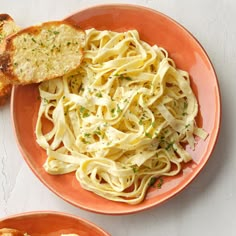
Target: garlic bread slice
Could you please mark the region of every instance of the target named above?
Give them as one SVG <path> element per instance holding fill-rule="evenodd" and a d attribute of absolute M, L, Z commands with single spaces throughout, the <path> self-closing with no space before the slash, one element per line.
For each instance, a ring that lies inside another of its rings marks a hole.
<path fill-rule="evenodd" d="M 36 83 L 62 76 L 78 68 L 83 57 L 83 48 L 85 41 L 85 32 L 78 26 L 65 21 L 53 21 L 43 23 L 40 25 L 26 28 L 7 38 L 4 52 L 0 57 L 0 69 L 5 76 L 14 84 L 25 84 Z"/>

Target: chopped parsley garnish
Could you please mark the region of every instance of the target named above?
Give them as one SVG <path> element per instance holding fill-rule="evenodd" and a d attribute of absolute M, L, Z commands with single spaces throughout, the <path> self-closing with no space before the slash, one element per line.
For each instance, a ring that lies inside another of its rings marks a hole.
<path fill-rule="evenodd" d="M 156 184 L 157 178 L 155 177 L 153 177 L 150 179 L 149 186 L 154 186 L 155 182 Z"/>
<path fill-rule="evenodd" d="M 151 134 L 146 132 L 145 135 L 147 137 L 151 139 L 152 139 L 152 135 Z"/>
<path fill-rule="evenodd" d="M 136 167 L 132 167 L 134 173 L 137 173 L 138 172 L 138 168 Z"/>
<path fill-rule="evenodd" d="M 94 95 L 98 96 L 96 97 L 102 98 L 103 97 L 101 92 L 100 91 Z"/>
<path fill-rule="evenodd" d="M 36 40 L 33 38 L 31 38 L 34 43 L 36 43 Z"/>
<path fill-rule="evenodd" d="M 152 122 L 151 125 L 153 127 L 155 127 L 156 123 L 154 122 Z"/>
<path fill-rule="evenodd" d="M 133 80 L 128 76 L 124 76 L 122 73 L 119 77 L 120 79 L 124 79 L 129 81 Z"/>
<path fill-rule="evenodd" d="M 162 187 L 163 183 L 163 178 L 160 177 L 158 183 L 157 184 L 157 188 L 161 189 L 160 188 Z"/>
<path fill-rule="evenodd" d="M 83 118 L 89 117 L 91 115 L 87 112 L 83 113 Z"/>
<path fill-rule="evenodd" d="M 173 146 L 174 142 L 169 142 L 171 143 L 168 143 L 166 148 L 164 149 L 168 150 L 172 148 L 173 148 Z"/>
<path fill-rule="evenodd" d="M 50 103 L 49 102 L 49 100 L 45 98 L 43 98 L 43 102 L 46 104 Z"/>
<path fill-rule="evenodd" d="M 142 125 L 143 123 L 143 119 L 142 117 L 139 121 L 139 125 Z"/>
<path fill-rule="evenodd" d="M 99 130 L 95 130 L 94 133 L 95 134 L 100 136 L 101 135 L 101 131 Z"/>
<path fill-rule="evenodd" d="M 117 106 L 117 113 L 121 113 L 122 111 L 122 110 L 119 105 L 118 103 Z"/>
<path fill-rule="evenodd" d="M 85 133 L 84 136 L 85 137 L 89 138 L 91 135 L 90 133 Z"/>
<path fill-rule="evenodd" d="M 87 109 L 85 107 L 81 106 L 79 112 L 80 110 L 80 114 L 81 113 L 83 118 L 85 118 L 91 115 L 89 114 Z"/>
<path fill-rule="evenodd" d="M 81 106 L 80 109 L 80 113 L 82 113 L 87 109 L 85 107 Z"/>
<path fill-rule="evenodd" d="M 162 186 L 164 181 L 162 177 L 156 178 L 158 177 L 152 177 L 150 180 L 149 184 L 150 188 L 152 185 L 152 187 L 157 187 L 159 190 Z M 156 186 L 154 186 L 155 184 L 156 183 L 157 183 Z"/>
<path fill-rule="evenodd" d="M 122 81 L 122 79 L 130 81 L 132 81 L 132 78 L 128 76 L 126 76 L 123 74 L 116 74 L 113 76 L 116 76 L 120 78 Z"/>

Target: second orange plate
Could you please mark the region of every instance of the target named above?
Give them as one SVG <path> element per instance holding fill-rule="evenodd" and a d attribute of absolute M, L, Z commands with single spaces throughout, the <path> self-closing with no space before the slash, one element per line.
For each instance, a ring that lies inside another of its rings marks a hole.
<path fill-rule="evenodd" d="M 104 5 L 92 7 L 78 12 L 67 18 L 68 21 L 78 24 L 81 28 L 86 29 L 93 27 L 102 30 L 107 30 L 122 31 L 131 29 L 135 29 L 139 31 L 141 39 L 151 44 L 156 44 L 164 48 L 169 52 L 169 56 L 175 61 L 178 68 L 188 71 L 191 78 L 191 84 L 199 103 L 199 113 L 197 117 L 197 122 L 199 126 L 204 128 L 209 134 L 208 139 L 198 141 L 195 151 L 191 151 L 193 161 L 186 166 L 180 174 L 174 177 L 166 178 L 164 183 L 161 189 L 151 188 L 148 192 L 144 201 L 137 205 L 131 205 L 109 201 L 81 188 L 73 173 L 60 176 L 53 176 L 46 173 L 43 167 L 46 156 L 45 151 L 38 146 L 34 132 L 39 104 L 38 97 L 38 85 L 20 86 L 14 87 L 12 97 L 12 105 L 11 103 L 13 125 L 18 145 L 25 160 L 35 174 L 46 186 L 63 199 L 76 206 L 89 211 L 105 214 L 126 214 L 138 212 L 155 206 L 174 196 L 183 189 L 195 178 L 205 165 L 213 150 L 218 136 L 221 118 L 221 109 L 219 88 L 216 75 L 212 65 L 206 53 L 199 43 L 185 28 L 162 13 L 140 6 L 115 4 L 117 5 Z"/>
<path fill-rule="evenodd" d="M 3 219 L 0 219 L 0 228 L 7 228 L 16 229 L 28 234 L 31 236 L 59 236 L 62 234 L 77 234 L 80 236 L 108 236 L 110 235 L 98 226 L 82 218 L 68 214 L 59 212 L 49 211 L 37 211 L 33 212 L 27 212 L 15 215 L 9 216 Z"/>

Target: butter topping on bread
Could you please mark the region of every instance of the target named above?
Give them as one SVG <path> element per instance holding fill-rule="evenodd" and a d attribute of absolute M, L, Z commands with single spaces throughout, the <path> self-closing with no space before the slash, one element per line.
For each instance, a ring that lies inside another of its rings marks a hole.
<path fill-rule="evenodd" d="M 85 32 L 77 26 L 65 21 L 54 21 L 50 22 L 47 22 L 37 26 L 26 28 L 7 38 L 4 51 L 0 57 L 0 69 L 12 84 L 23 84 L 36 83 L 58 77 L 70 72 L 78 68 L 83 57 L 83 48 L 85 40 Z"/>

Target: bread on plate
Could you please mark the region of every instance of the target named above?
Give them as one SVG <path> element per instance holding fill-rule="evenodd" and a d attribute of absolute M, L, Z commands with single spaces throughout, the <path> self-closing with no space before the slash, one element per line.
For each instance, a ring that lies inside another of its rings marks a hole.
<path fill-rule="evenodd" d="M 7 14 L 0 14 L 0 52 L 1 54 L 5 47 L 5 39 L 10 35 L 16 33 L 19 29 L 15 22 L 11 16 Z M 11 92 L 12 86 L 8 81 L 5 75 L 0 71 L 0 106 L 5 104 Z"/>
<path fill-rule="evenodd" d="M 32 26 L 21 30 L 5 39 L 5 46 L 0 58 L 0 70 L 12 84 L 25 84 L 36 83 L 62 76 L 78 68 L 83 57 L 83 48 L 85 41 L 85 31 L 78 26 L 65 21 L 53 21 L 49 22 L 46 22 L 36 26 Z"/>

